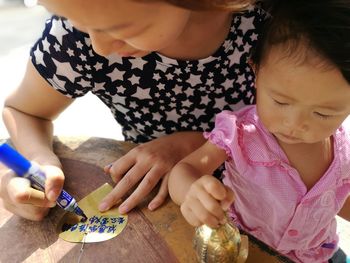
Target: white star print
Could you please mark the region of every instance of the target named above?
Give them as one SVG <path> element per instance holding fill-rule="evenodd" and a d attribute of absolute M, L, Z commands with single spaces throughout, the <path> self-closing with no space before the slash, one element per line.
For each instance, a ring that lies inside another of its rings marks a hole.
<path fill-rule="evenodd" d="M 74 95 L 78 95 L 79 96 L 84 94 L 84 91 L 79 90 L 75 90 L 74 93 Z"/>
<path fill-rule="evenodd" d="M 235 42 L 236 46 L 242 46 L 243 44 L 243 38 L 240 36 L 238 36 L 236 41 Z"/>
<path fill-rule="evenodd" d="M 73 28 L 71 24 L 68 20 L 64 20 L 63 22 L 66 28 L 67 29 L 72 32 L 73 32 Z"/>
<path fill-rule="evenodd" d="M 226 88 L 224 89 L 231 88 L 232 88 L 234 84 L 235 81 L 227 78 L 223 84 L 222 85 Z"/>
<path fill-rule="evenodd" d="M 91 45 L 91 39 L 86 37 L 84 38 L 85 40 L 85 44 L 90 47 Z"/>
<path fill-rule="evenodd" d="M 241 74 L 240 76 L 239 74 L 236 82 L 240 84 L 243 84 L 245 80 L 246 80 L 244 75 Z"/>
<path fill-rule="evenodd" d="M 60 44 L 62 45 L 63 36 L 67 35 L 69 33 L 63 27 L 61 20 L 53 19 L 52 22 L 52 26 L 50 30 L 49 34 L 55 37 Z"/>
<path fill-rule="evenodd" d="M 130 59 L 129 61 L 132 65 L 133 68 L 138 68 L 142 70 L 143 70 L 144 66 L 147 62 L 141 58 L 132 58 L 134 59 Z"/>
<path fill-rule="evenodd" d="M 117 89 L 118 93 L 124 94 L 124 93 L 126 89 L 123 85 L 119 85 L 121 86 L 117 86 L 119 87 Z"/>
<path fill-rule="evenodd" d="M 77 83 L 80 84 L 82 87 L 87 88 L 85 87 L 90 87 L 91 86 L 91 82 L 89 81 L 87 81 L 83 79 L 82 79 Z"/>
<path fill-rule="evenodd" d="M 70 57 L 74 56 L 74 51 L 72 49 L 68 48 L 67 52 Z"/>
<path fill-rule="evenodd" d="M 173 121 L 177 123 L 178 120 L 181 116 L 177 113 L 176 109 L 172 109 L 171 111 L 167 111 L 168 115 L 167 113 L 167 120 L 169 120 Z"/>
<path fill-rule="evenodd" d="M 39 47 L 38 45 L 35 51 L 34 50 L 34 55 L 36 62 L 37 65 L 41 65 L 40 64 L 44 66 L 45 68 L 46 66 L 46 65 L 43 59 L 44 54 L 43 54 L 39 48 Z"/>
<path fill-rule="evenodd" d="M 205 110 L 206 109 L 200 109 L 196 108 L 193 112 L 194 115 L 198 118 L 201 116 L 206 115 Z"/>
<path fill-rule="evenodd" d="M 153 119 L 159 121 L 161 120 L 162 116 L 161 117 L 159 113 L 155 113 L 154 115 L 153 113 Z"/>
<path fill-rule="evenodd" d="M 156 79 L 154 80 L 159 81 L 160 77 L 161 78 L 157 72 L 155 75 L 154 73 L 153 79 Z"/>
<path fill-rule="evenodd" d="M 82 65 L 77 65 L 76 67 L 79 71 L 83 71 L 83 69 Z"/>
<path fill-rule="evenodd" d="M 120 104 L 116 104 L 116 107 L 115 107 L 119 113 L 120 112 L 121 112 L 125 114 L 125 116 L 127 112 L 130 112 L 128 111 L 130 110 L 124 107 Z M 128 116 L 127 116 L 127 117 L 131 118 Z M 131 119 L 128 120 L 131 121 Z"/>
<path fill-rule="evenodd" d="M 181 70 L 178 68 L 176 68 L 174 72 L 174 74 L 179 75 L 181 74 Z"/>
<path fill-rule="evenodd" d="M 56 52 L 59 52 L 60 50 L 60 45 L 57 43 L 55 43 L 54 48 Z"/>
<path fill-rule="evenodd" d="M 119 56 L 115 54 L 110 54 L 112 55 L 108 55 L 106 58 L 108 59 L 108 65 L 110 66 L 114 64 L 115 63 L 119 64 L 123 64 L 123 62 L 122 57 Z"/>
<path fill-rule="evenodd" d="M 200 128 L 201 126 L 202 130 L 207 131 L 209 129 L 209 125 L 206 123 L 201 123 Z"/>
<path fill-rule="evenodd" d="M 140 119 L 142 115 L 138 112 L 134 112 L 134 115 L 135 117 Z"/>
<path fill-rule="evenodd" d="M 227 103 L 225 99 L 225 97 L 220 97 L 222 98 L 215 98 L 215 107 L 219 108 L 221 111 Z"/>
<path fill-rule="evenodd" d="M 243 33 L 244 36 L 246 34 L 248 30 L 250 30 L 254 29 L 254 23 L 253 23 L 255 18 L 254 16 L 247 18 L 243 16 L 242 15 L 241 21 L 241 25 L 240 23 L 239 29 L 241 29 Z"/>
<path fill-rule="evenodd" d="M 158 90 L 164 90 L 165 89 L 165 85 L 163 83 L 159 83 L 161 84 L 158 84 Z"/>
<path fill-rule="evenodd" d="M 142 88 L 138 86 L 137 89 L 136 93 L 138 98 L 143 99 L 152 99 L 152 97 L 150 95 L 150 90 L 152 89 L 148 88 Z"/>
<path fill-rule="evenodd" d="M 105 90 L 105 85 L 104 87 L 105 83 L 106 82 L 103 82 L 99 83 L 95 83 L 94 88 L 95 91 L 104 90 Z"/>
<path fill-rule="evenodd" d="M 48 79 L 48 80 L 56 89 L 60 90 L 65 91 L 64 86 L 65 88 L 65 83 L 67 82 L 58 79 L 56 75 L 54 75 L 52 79 Z"/>
<path fill-rule="evenodd" d="M 87 61 L 86 56 L 82 54 L 79 56 L 82 61 Z"/>
<path fill-rule="evenodd" d="M 235 48 L 234 52 L 229 57 L 230 62 L 230 66 L 231 68 L 234 64 L 238 64 L 236 65 L 240 64 L 240 60 L 242 56 L 242 53 L 237 49 L 239 48 Z"/>
<path fill-rule="evenodd" d="M 205 105 L 207 105 L 209 102 L 209 98 L 207 94 L 205 95 L 207 96 L 202 96 L 201 99 L 201 103 Z"/>
<path fill-rule="evenodd" d="M 189 100 L 185 100 L 182 104 L 183 108 L 184 107 L 190 108 L 192 105 L 192 104 Z"/>
<path fill-rule="evenodd" d="M 98 71 L 103 68 L 102 67 L 103 64 L 99 62 L 95 62 L 97 63 L 94 65 L 95 70 Z"/>
<path fill-rule="evenodd" d="M 77 48 L 81 49 L 82 51 L 83 46 L 82 42 L 79 40 L 80 41 L 76 41 L 76 44 Z"/>
<path fill-rule="evenodd" d="M 109 78 L 110 76 L 111 81 L 113 82 L 117 80 L 123 80 L 123 79 L 125 72 L 118 70 L 120 69 L 114 68 L 114 70 L 110 73 L 106 74 Z"/>
<path fill-rule="evenodd" d="M 251 45 L 248 43 L 247 42 L 244 46 L 244 48 L 243 52 L 245 53 L 249 53 L 251 48 Z"/>
<path fill-rule="evenodd" d="M 140 77 L 134 75 L 133 74 L 131 78 L 129 78 L 129 82 L 130 81 L 132 85 L 138 84 L 139 82 Z"/>
<path fill-rule="evenodd" d="M 72 83 L 74 82 L 76 78 L 81 76 L 81 74 L 75 71 L 74 70 L 69 62 L 60 62 L 52 58 L 52 60 L 56 66 L 57 69 L 56 72 L 57 75 L 63 76 L 70 80 Z"/>
<path fill-rule="evenodd" d="M 251 38 L 252 41 L 256 41 L 258 37 L 259 36 L 255 33 L 253 33 L 250 38 Z"/>
<path fill-rule="evenodd" d="M 215 84 L 214 83 L 213 79 L 208 79 L 207 81 L 207 85 L 211 86 L 211 85 Z"/>
<path fill-rule="evenodd" d="M 118 103 L 124 105 L 126 105 L 125 101 L 125 97 L 119 96 L 113 96 L 112 101 L 114 104 Z"/>
<path fill-rule="evenodd" d="M 199 75 L 191 74 L 190 78 L 190 82 L 193 87 L 195 87 L 197 85 L 202 83 L 201 78 L 200 80 L 201 75 Z"/>
<path fill-rule="evenodd" d="M 47 38 L 46 36 L 42 43 L 43 45 L 43 50 L 47 52 L 48 53 L 50 53 L 50 48 L 49 50 L 50 44 L 47 39 Z"/>
<path fill-rule="evenodd" d="M 166 76 L 167 80 L 171 80 L 175 77 L 170 73 L 167 73 Z"/>

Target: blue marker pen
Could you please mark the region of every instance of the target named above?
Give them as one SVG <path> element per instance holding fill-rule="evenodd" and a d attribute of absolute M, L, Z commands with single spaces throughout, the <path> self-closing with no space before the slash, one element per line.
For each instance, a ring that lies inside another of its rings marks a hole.
<path fill-rule="evenodd" d="M 4 143 L 0 145 L 0 162 L 1 162 L 14 171 L 17 175 L 28 179 L 33 187 L 39 190 L 44 191 L 45 182 L 46 178 L 45 173 L 41 170 L 39 166 L 29 161 L 23 156 L 7 144 Z M 82 221 L 86 221 L 87 217 L 78 205 L 75 199 L 69 194 L 63 189 L 56 201 L 57 205 L 67 211 L 72 212 L 79 216 L 83 217 Z"/>

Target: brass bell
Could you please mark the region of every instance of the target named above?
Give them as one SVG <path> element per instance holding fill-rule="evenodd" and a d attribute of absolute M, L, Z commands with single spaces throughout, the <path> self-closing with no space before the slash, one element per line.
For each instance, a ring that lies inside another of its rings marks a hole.
<path fill-rule="evenodd" d="M 217 228 L 211 228 L 206 225 L 201 226 L 196 228 L 193 243 L 197 258 L 200 263 L 234 263 L 239 261 L 242 262 L 242 260 L 239 260 L 241 247 L 241 237 L 238 228 L 229 223 L 226 223 Z M 246 260 L 244 258 L 243 262 Z M 246 254 L 244 257 L 246 258 Z"/>

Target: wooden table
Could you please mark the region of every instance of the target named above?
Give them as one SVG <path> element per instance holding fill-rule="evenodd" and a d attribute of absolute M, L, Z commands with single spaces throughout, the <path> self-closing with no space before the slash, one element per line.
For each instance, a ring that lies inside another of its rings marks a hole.
<path fill-rule="evenodd" d="M 194 230 L 183 218 L 178 207 L 171 200 L 167 200 L 165 205 L 153 212 L 149 211 L 145 205 L 141 205 L 128 214 L 129 218 L 128 225 L 119 236 L 105 242 L 85 244 L 83 254 L 80 262 L 101 262 L 170 263 L 174 262 L 193 263 L 197 262 L 192 245 Z M 0 210 L 0 262 L 8 263 L 19 262 L 78 262 L 81 244 L 70 243 L 58 238 L 56 230 L 57 223 L 64 213 L 63 209 L 53 208 L 48 216 L 41 222 L 34 222 L 23 219 L 8 212 L 1 205 Z M 55 151 L 61 159 L 66 177 L 64 188 L 79 200 L 106 182 L 113 184 L 110 178 L 103 173 L 102 167 L 119 158 L 136 145 L 129 143 L 99 138 L 73 138 L 57 137 L 53 146 Z M 271 255 L 272 251 L 268 252 L 261 250 L 257 244 L 250 242 L 248 263 L 264 263 L 283 262 L 283 259 Z"/>

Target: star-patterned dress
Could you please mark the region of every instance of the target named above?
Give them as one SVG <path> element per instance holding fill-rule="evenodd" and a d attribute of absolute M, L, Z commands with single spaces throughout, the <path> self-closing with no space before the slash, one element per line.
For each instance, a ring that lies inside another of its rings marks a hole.
<path fill-rule="evenodd" d="M 214 125 L 214 115 L 224 110 L 236 110 L 245 105 L 254 103 L 254 74 L 248 63 L 249 57 L 258 37 L 258 32 L 265 18 L 265 14 L 260 8 L 254 7 L 242 14 L 233 16 L 230 31 L 226 39 L 213 55 L 200 60 L 184 61 L 169 58 L 155 52 L 141 58 L 122 58 L 116 55 L 105 57 L 101 56 L 94 52 L 88 35 L 73 28 L 69 21 L 56 16 L 47 21 L 42 37 L 36 42 L 31 51 L 31 59 L 33 64 L 44 79 L 54 88 L 68 97 L 77 98 L 91 92 L 109 107 L 117 122 L 121 125 L 125 139 L 138 143 L 145 142 L 158 137 L 178 131 L 204 131 L 212 129 Z"/>

